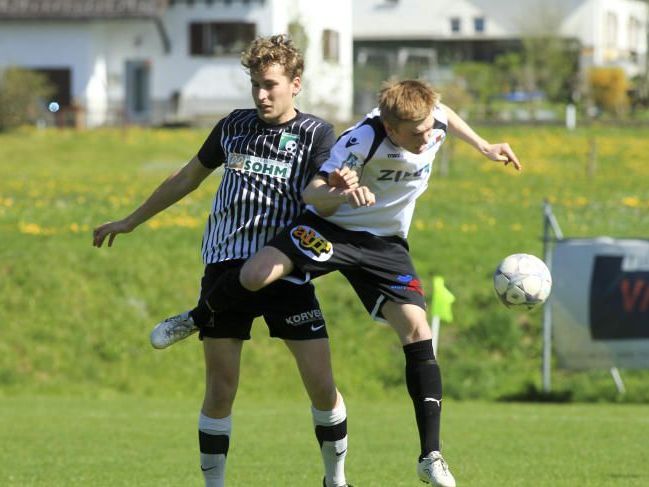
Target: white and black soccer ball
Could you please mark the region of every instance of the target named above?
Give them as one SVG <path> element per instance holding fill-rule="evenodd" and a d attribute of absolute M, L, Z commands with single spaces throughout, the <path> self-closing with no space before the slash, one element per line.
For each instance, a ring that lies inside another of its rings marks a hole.
<path fill-rule="evenodd" d="M 552 284 L 552 279 L 549 269 L 542 260 L 532 255 L 520 253 L 508 256 L 498 266 L 494 274 L 494 286 L 496 293 L 502 302 L 508 307 L 533 309 L 544 303 L 550 295 Z"/>

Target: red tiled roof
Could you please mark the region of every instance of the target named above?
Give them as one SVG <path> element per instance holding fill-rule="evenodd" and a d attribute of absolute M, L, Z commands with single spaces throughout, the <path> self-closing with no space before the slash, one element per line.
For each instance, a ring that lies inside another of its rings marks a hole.
<path fill-rule="evenodd" d="M 0 0 L 0 20 L 17 19 L 79 19 L 112 18 L 146 18 L 155 17 L 161 14 L 167 6 L 168 0 Z"/>

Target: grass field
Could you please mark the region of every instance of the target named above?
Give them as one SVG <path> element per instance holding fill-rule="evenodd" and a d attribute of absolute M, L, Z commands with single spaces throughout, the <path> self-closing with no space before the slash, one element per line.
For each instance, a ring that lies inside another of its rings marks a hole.
<path fill-rule="evenodd" d="M 0 393 L 82 393 L 89 388 L 122 393 L 155 394 L 161 388 L 181 397 L 201 393 L 200 347 L 182 346 L 165 354 L 151 353 L 146 337 L 152 324 L 195 303 L 202 266 L 198 250 L 205 218 L 219 178 L 211 176 L 196 192 L 129 235 L 119 237 L 112 249 L 91 248 L 91 229 L 99 223 L 126 215 L 171 172 L 193 156 L 208 130 L 151 130 L 133 129 L 80 132 L 26 130 L 0 135 L 0 314 L 4 334 L 0 344 Z M 541 202 L 548 197 L 567 236 L 649 236 L 649 158 L 646 153 L 647 129 L 591 128 L 570 133 L 558 128 L 501 127 L 479 129 L 490 140 L 509 140 L 525 166 L 522 174 L 493 164 L 460 142 L 454 142 L 448 176 L 432 175 L 429 189 L 419 202 L 410 237 L 414 260 L 428 290 L 433 274 L 442 274 L 456 298 L 454 323 L 443 326 L 440 345 L 448 397 L 493 399 L 538 385 L 540 361 L 540 314 L 515 313 L 503 308 L 494 297 L 490 278 L 498 261 L 513 252 L 541 253 Z M 329 325 L 338 382 L 344 387 L 376 395 L 402 384 L 402 353 L 390 331 L 372 323 L 343 279 L 335 275 L 321 279 L 318 290 Z M 264 367 L 265 375 L 248 378 L 254 390 L 265 391 L 269 382 L 298 395 L 294 376 L 282 373 L 294 367 L 281 345 L 263 339 L 267 332 L 259 325 L 244 358 L 248 368 Z M 606 371 L 589 374 L 555 374 L 555 387 L 572 391 L 578 400 L 617 400 L 612 382 Z M 623 371 L 630 401 L 649 401 L 647 373 Z"/>
<path fill-rule="evenodd" d="M 37 397 L 10 398 L 0 402 L 0 485 L 9 487 L 138 486 L 200 486 L 202 479 L 198 465 L 196 424 L 197 400 L 115 398 L 108 400 Z M 444 408 L 444 451 L 460 486 L 613 486 L 628 487 L 649 485 L 649 466 L 646 461 L 646 434 L 649 429 L 649 405 L 544 405 L 474 402 L 448 402 Z M 275 401 L 270 397 L 259 404 L 243 393 L 234 416 L 234 430 L 228 462 L 229 486 L 320 486 L 322 470 L 306 401 Z M 369 402 L 352 394 L 348 397 L 349 429 L 348 480 L 361 487 L 389 487 L 422 485 L 416 480 L 415 465 L 417 450 L 416 432 L 411 420 L 410 406 L 403 397 Z"/>
<path fill-rule="evenodd" d="M 147 485 L 200 485 L 196 454 L 196 418 L 203 387 L 202 352 L 192 339 L 163 352 L 152 351 L 147 334 L 154 323 L 194 304 L 202 265 L 198 254 L 203 224 L 219 176 L 210 177 L 196 192 L 129 235 L 119 237 L 113 248 L 92 249 L 91 229 L 100 222 L 125 216 L 177 167 L 194 155 L 208 131 L 123 129 L 82 132 L 25 130 L 0 135 L 0 486 Z M 647 129 L 590 128 L 568 133 L 559 128 L 499 127 L 479 130 L 490 140 L 509 140 L 525 167 L 520 175 L 486 161 L 463 145 L 454 143 L 448 175 L 435 174 L 416 211 L 410 241 L 415 262 L 428 290 L 433 274 L 442 274 L 456 298 L 453 323 L 442 326 L 439 357 L 443 372 L 446 404 L 443 420 L 444 451 L 461 485 L 512 485 L 619 486 L 649 485 L 649 467 L 646 461 L 649 402 L 648 371 L 622 371 L 628 393 L 619 398 L 607 370 L 584 373 L 554 372 L 554 388 L 572 393 L 573 404 L 519 404 L 492 401 L 538 388 L 540 380 L 540 314 L 515 313 L 502 307 L 492 292 L 491 275 L 499 260 L 513 252 L 541 253 L 541 202 L 550 199 L 566 236 L 649 236 L 649 157 L 646 150 Z M 403 382 L 403 354 L 391 330 L 371 322 L 345 281 L 334 274 L 321 279 L 317 289 L 328 322 L 336 380 L 346 398 L 350 421 L 349 479 L 358 487 L 417 485 L 414 472 L 417 441 Z M 307 403 L 293 362 L 281 343 L 270 339 L 260 322 L 245 348 L 229 469 L 230 485 L 319 486 L 320 468 Z"/>

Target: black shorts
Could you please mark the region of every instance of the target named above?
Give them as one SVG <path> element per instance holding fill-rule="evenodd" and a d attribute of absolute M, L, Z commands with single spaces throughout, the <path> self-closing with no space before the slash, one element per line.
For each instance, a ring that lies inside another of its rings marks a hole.
<path fill-rule="evenodd" d="M 337 270 L 341 272 L 348 280 L 372 317 L 381 321 L 385 320 L 380 310 L 385 301 L 408 304 L 414 304 L 426 310 L 426 304 L 423 289 L 412 262 L 406 240 L 398 236 L 382 237 L 363 231 L 350 231 L 329 222 L 311 212 L 307 211 L 268 244 L 278 249 L 288 256 L 297 268 L 312 278 Z"/>
<path fill-rule="evenodd" d="M 268 327 L 270 336 L 288 340 L 305 340 L 327 338 L 325 322 L 313 285 L 309 283 L 298 285 L 281 279 L 256 293 L 254 297 L 239 309 L 218 314 L 214 318 L 215 326 L 201 328 L 199 337 L 224 338 L 250 339 L 250 331 L 255 317 L 263 316 Z M 201 301 L 206 290 L 210 289 L 216 278 L 226 269 L 242 265 L 243 260 L 231 260 L 207 265 L 201 283 Z"/>

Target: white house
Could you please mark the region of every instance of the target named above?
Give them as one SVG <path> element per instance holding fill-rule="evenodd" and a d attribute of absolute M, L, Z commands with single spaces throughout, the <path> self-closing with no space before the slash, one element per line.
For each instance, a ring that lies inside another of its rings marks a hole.
<path fill-rule="evenodd" d="M 356 56 L 378 49 L 401 48 L 401 60 L 408 54 L 402 48 L 427 49 L 435 54 L 434 61 L 443 64 L 461 60 L 491 61 L 495 55 L 510 49 L 524 37 L 544 33 L 555 34 L 566 39 L 578 42 L 581 50 L 580 63 L 583 68 L 591 66 L 620 66 L 631 76 L 644 72 L 647 53 L 647 32 L 649 17 L 647 3 L 638 0 L 455 0 L 451 2 L 442 0 L 353 0 L 353 31 Z"/>
<path fill-rule="evenodd" d="M 57 99 L 63 108 L 77 106 L 85 115 L 85 123 L 90 127 L 118 121 L 157 123 L 200 118 L 211 119 L 236 107 L 251 106 L 249 78 L 240 65 L 239 55 L 249 41 L 258 36 L 291 32 L 305 47 L 304 89 L 297 101 L 300 108 L 334 120 L 349 120 L 351 116 L 352 90 L 352 56 L 351 3 L 346 0 L 330 0 L 326 3 L 302 0 L 0 0 L 0 67 L 19 66 L 44 72 L 57 87 Z"/>

